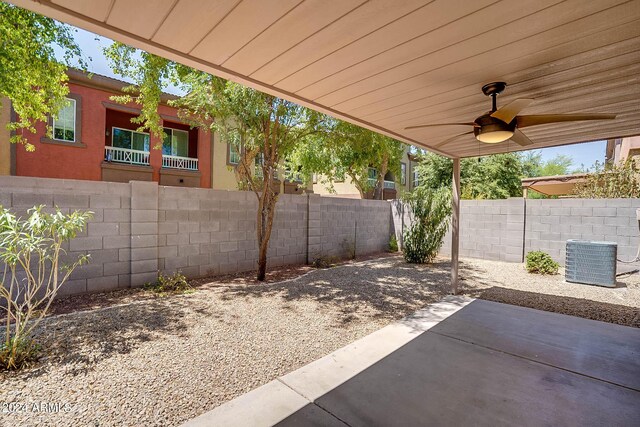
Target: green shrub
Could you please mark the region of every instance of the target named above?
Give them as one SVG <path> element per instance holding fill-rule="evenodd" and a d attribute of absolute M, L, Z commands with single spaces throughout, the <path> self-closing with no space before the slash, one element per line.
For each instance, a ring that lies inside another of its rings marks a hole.
<path fill-rule="evenodd" d="M 445 187 L 435 190 L 424 187 L 418 187 L 413 191 L 405 194 L 404 199 L 410 209 L 412 217 L 411 224 L 403 234 L 403 256 L 408 263 L 425 263 L 430 262 L 434 259 L 442 245 L 444 237 L 448 229 L 451 212 L 451 190 Z"/>
<path fill-rule="evenodd" d="M 170 275 L 159 274 L 156 283 L 148 283 L 145 285 L 145 289 L 163 295 L 169 293 L 186 293 L 192 290 L 191 286 L 188 283 L 186 277 L 179 272 L 175 272 L 174 274 Z"/>
<path fill-rule="evenodd" d="M 388 251 L 392 253 L 398 252 L 398 243 L 395 234 L 391 234 L 389 244 Z"/>
<path fill-rule="evenodd" d="M 25 367 L 37 358 L 39 347 L 33 337 L 35 329 L 46 315 L 60 288 L 64 285 L 75 268 L 89 260 L 88 254 L 74 257 L 67 254 L 62 246 L 84 229 L 92 213 L 77 211 L 67 215 L 56 208 L 54 213 L 43 212 L 44 206 L 39 206 L 28 210 L 28 217 L 24 219 L 17 217 L 8 210 L 0 206 L 0 261 L 6 265 L 1 274 L 2 280 L 0 287 L 0 305 L 6 313 L 4 333 L 4 338 L 0 343 L 0 370 L 13 370 Z"/>
<path fill-rule="evenodd" d="M 318 268 L 328 268 L 333 266 L 337 261 L 338 260 L 334 257 L 328 256 L 318 256 L 313 259 L 312 263 L 313 267 Z"/>
<path fill-rule="evenodd" d="M 546 274 L 553 275 L 558 273 L 559 264 L 552 259 L 550 255 L 544 252 L 540 251 L 530 251 L 526 256 L 526 268 L 529 273 L 542 274 Z"/>
<path fill-rule="evenodd" d="M 636 160 L 630 158 L 625 163 L 617 165 L 607 165 L 603 168 L 596 162 L 596 171 L 586 176 L 584 180 L 576 184 L 573 192 L 575 196 L 582 198 L 640 198 L 640 181 L 637 179 L 640 172 Z"/>

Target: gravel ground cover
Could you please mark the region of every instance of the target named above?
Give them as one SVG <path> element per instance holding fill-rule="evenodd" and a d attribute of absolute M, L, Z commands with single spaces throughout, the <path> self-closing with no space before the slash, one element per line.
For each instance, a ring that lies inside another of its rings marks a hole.
<path fill-rule="evenodd" d="M 387 257 L 320 270 L 299 270 L 304 276 L 258 285 L 245 275 L 198 281 L 196 293 L 159 298 L 146 295 L 138 300 L 135 293 L 108 298 L 89 311 L 69 312 L 49 318 L 38 333 L 46 354 L 34 368 L 17 373 L 0 374 L 0 403 L 16 402 L 13 413 L 0 412 L 0 425 L 90 426 L 174 426 L 310 362 L 440 298 L 449 291 L 449 264 L 444 258 L 425 266 L 408 265 L 398 257 Z M 616 289 L 608 289 L 563 283 L 562 276 L 535 276 L 527 274 L 522 265 L 478 260 L 463 260 L 461 272 L 463 292 L 484 298 L 584 316 L 639 326 L 637 315 L 640 304 L 640 283 L 637 275 L 624 278 Z M 34 412 L 33 403 L 49 403 L 43 410 Z M 96 306 L 79 304 L 80 308 Z"/>

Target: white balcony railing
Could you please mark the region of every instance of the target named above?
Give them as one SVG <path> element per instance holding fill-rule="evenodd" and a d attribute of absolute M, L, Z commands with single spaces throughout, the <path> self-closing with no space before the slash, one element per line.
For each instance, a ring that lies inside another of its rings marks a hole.
<path fill-rule="evenodd" d="M 105 146 L 105 160 L 112 162 L 124 163 L 138 165 L 149 165 L 149 152 L 145 151 L 122 148 L 109 146 Z"/>
<path fill-rule="evenodd" d="M 193 158 L 177 156 L 167 155 L 162 155 L 162 167 L 169 168 L 191 170 L 198 171 L 198 158 Z"/>
<path fill-rule="evenodd" d="M 385 180 L 383 184 L 383 188 L 388 189 L 395 189 L 395 183 L 396 182 L 392 181 Z M 368 179 L 369 184 L 371 187 L 375 187 L 378 180 L 371 178 Z"/>

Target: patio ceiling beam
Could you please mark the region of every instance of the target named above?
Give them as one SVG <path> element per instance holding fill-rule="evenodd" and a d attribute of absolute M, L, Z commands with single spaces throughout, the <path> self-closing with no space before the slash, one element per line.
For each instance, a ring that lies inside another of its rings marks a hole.
<path fill-rule="evenodd" d="M 484 83 L 505 80 L 509 85 L 498 101 L 498 107 L 520 97 L 536 100 L 522 114 L 552 114 L 586 112 L 618 114 L 615 121 L 593 123 L 569 122 L 558 125 L 527 128 L 525 133 L 535 143 L 524 148 L 533 149 L 640 134 L 640 110 L 630 103 L 640 98 L 636 56 L 640 48 L 640 0 L 520 0 L 516 2 L 487 0 L 222 0 L 215 2 L 200 0 L 10 0 L 14 4 L 184 64 L 248 86 L 449 157 L 458 158 L 523 150 L 516 143 L 483 144 L 470 136 L 439 147 L 438 143 L 461 132 L 457 127 L 436 127 L 408 130 L 410 126 L 442 122 L 470 122 L 490 109 L 490 100 L 479 90 Z"/>

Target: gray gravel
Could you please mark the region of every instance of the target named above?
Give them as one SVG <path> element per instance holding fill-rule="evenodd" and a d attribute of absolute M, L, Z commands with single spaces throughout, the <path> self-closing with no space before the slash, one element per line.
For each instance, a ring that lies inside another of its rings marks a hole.
<path fill-rule="evenodd" d="M 227 285 L 216 283 L 198 289 L 196 293 L 169 297 L 87 312 L 54 317 L 47 322 L 39 337 L 48 354 L 37 369 L 7 375 L 1 379 L 0 402 L 47 402 L 72 405 L 69 413 L 40 414 L 36 413 L 0 414 L 0 425 L 72 425 L 129 426 L 176 425 L 325 355 L 436 299 L 432 286 L 423 281 L 425 268 L 406 267 L 396 260 L 390 259 L 315 271 L 298 279 L 284 283 L 261 285 Z M 442 271 L 436 277 L 446 282 L 447 273 Z"/>
<path fill-rule="evenodd" d="M 38 335 L 46 350 L 46 356 L 35 369 L 0 376 L 0 402 L 46 402 L 70 405 L 70 412 L 0 414 L 0 425 L 18 425 L 175 426 L 271 380 L 321 357 L 443 296 L 449 289 L 449 266 L 445 259 L 428 266 L 407 265 L 398 258 L 387 258 L 315 271 L 297 279 L 273 284 L 251 285 L 214 282 L 201 287 L 193 294 L 174 296 L 50 318 Z M 562 283 L 562 276 L 533 276 L 526 273 L 522 265 L 464 259 L 461 272 L 464 293 L 494 295 L 523 302 L 530 291 L 540 292 L 555 301 L 554 295 L 565 295 L 638 311 L 640 292 L 637 277 L 628 278 L 614 290 Z"/>

